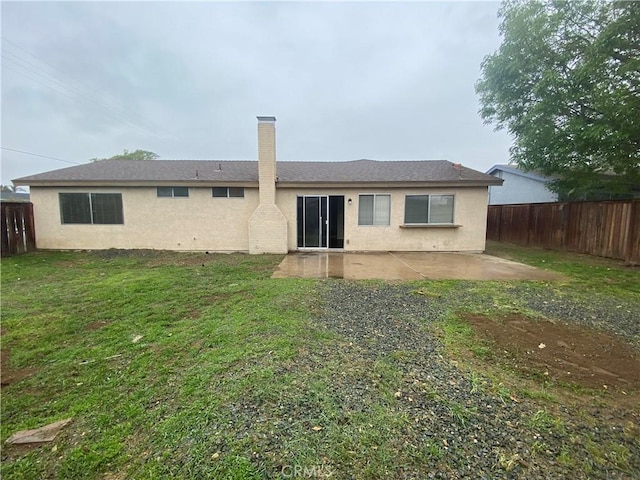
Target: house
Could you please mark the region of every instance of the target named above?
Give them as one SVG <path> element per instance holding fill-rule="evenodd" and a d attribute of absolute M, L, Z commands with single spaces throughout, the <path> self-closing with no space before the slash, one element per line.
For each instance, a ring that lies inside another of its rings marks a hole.
<path fill-rule="evenodd" d="M 485 173 L 505 181 L 502 185 L 492 185 L 489 189 L 489 205 L 504 204 L 538 203 L 549 202 L 554 202 L 558 201 L 558 195 L 548 190 L 547 185 L 552 179 L 535 172 L 526 172 L 513 165 L 494 165 Z"/>
<path fill-rule="evenodd" d="M 348 251 L 484 251 L 485 245 L 488 186 L 501 184 L 502 180 L 448 161 L 384 161 L 362 160 L 343 162 L 276 162 L 275 117 L 258 117 L 258 161 L 222 161 L 158 160 L 148 161 L 106 160 L 15 179 L 16 184 L 29 186 L 34 207 L 37 247 L 43 249 L 159 249 L 197 251 L 246 251 L 252 253 L 280 253 L 309 249 L 337 249 Z"/>

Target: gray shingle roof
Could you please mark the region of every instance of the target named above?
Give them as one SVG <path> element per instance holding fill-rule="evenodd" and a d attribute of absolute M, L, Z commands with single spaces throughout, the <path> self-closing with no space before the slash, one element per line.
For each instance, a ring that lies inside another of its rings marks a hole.
<path fill-rule="evenodd" d="M 104 160 L 102 161 L 75 166 L 15 179 L 14 183 L 20 185 L 56 184 L 109 183 L 147 184 L 156 182 L 196 183 L 201 182 L 238 182 L 249 183 L 258 182 L 258 161 L 173 160 Z M 342 162 L 277 162 L 278 183 L 338 183 L 417 182 L 493 184 L 499 184 L 502 180 L 463 166 L 456 168 L 452 162 L 442 160 L 404 161 L 389 161 L 358 160 Z"/>

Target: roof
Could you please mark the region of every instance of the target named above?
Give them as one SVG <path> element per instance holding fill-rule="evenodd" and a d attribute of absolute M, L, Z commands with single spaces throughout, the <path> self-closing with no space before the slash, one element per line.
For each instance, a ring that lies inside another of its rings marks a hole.
<path fill-rule="evenodd" d="M 52 186 L 106 184 L 146 185 L 170 182 L 189 185 L 233 183 L 258 184 L 258 161 L 174 160 L 104 160 L 15 179 L 13 184 Z M 443 160 L 395 161 L 356 160 L 343 162 L 277 162 L 277 181 L 280 186 L 303 184 L 397 183 L 480 185 L 500 185 L 502 180 L 475 170 Z"/>
<path fill-rule="evenodd" d="M 491 175 L 496 171 L 501 170 L 510 173 L 528 178 L 537 181 L 546 183 L 552 180 L 552 179 L 539 172 L 535 171 L 525 171 L 521 169 L 514 165 L 501 164 L 497 164 L 490 168 L 486 173 Z"/>

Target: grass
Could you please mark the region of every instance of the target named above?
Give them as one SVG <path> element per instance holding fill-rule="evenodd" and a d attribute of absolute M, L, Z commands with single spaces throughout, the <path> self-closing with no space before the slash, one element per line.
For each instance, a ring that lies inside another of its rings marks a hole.
<path fill-rule="evenodd" d="M 554 271 L 566 275 L 567 281 L 561 283 L 562 290 L 574 295 L 581 294 L 582 297 L 597 296 L 611 296 L 623 299 L 636 299 L 640 291 L 640 283 L 638 279 L 639 267 L 627 267 L 622 261 L 585 255 L 576 253 L 547 250 L 538 248 L 526 248 L 504 243 L 487 241 L 486 253 L 524 263 L 540 268 Z"/>
<path fill-rule="evenodd" d="M 16 430 L 40 426 L 65 417 L 75 418 L 69 435 L 59 444 L 55 456 L 33 452 L 3 466 L 3 475 L 37 479 L 50 471 L 63 478 L 84 478 L 100 472 L 122 471 L 126 466 L 133 475 L 148 476 L 218 475 L 248 479 L 251 461 L 232 449 L 217 462 L 204 449 L 202 441 L 210 435 L 221 434 L 220 426 L 231 420 L 226 407 L 251 392 L 255 402 L 273 401 L 292 383 L 292 376 L 275 374 L 275 369 L 293 357 L 301 347 L 324 339 L 307 325 L 315 283 L 298 280 L 266 281 L 280 258 L 275 256 L 224 255 L 208 257 L 192 254 L 100 252 L 92 253 L 39 253 L 2 260 L 2 347 L 10 352 L 11 369 L 36 369 L 33 375 L 3 390 L 2 415 L 2 441 Z M 147 444 L 146 438 L 162 439 L 158 444 Z M 169 451 L 173 465 L 166 464 Z"/>
<path fill-rule="evenodd" d="M 532 429 L 538 431 L 547 431 L 559 433 L 564 433 L 564 426 L 562 421 L 556 418 L 544 410 L 539 410 L 528 420 L 528 426 Z"/>
<path fill-rule="evenodd" d="M 74 417 L 55 442 L 31 451 L 4 452 L 0 475 L 6 479 L 21 478 L 205 478 L 246 479 L 297 475 L 323 477 L 393 478 L 414 470 L 423 474 L 448 467 L 448 455 L 454 454 L 436 439 L 421 443 L 403 444 L 403 432 L 411 430 L 414 420 L 396 406 L 403 387 L 403 375 L 397 364 L 411 359 L 415 352 L 401 351 L 369 361 L 352 353 L 355 347 L 332 333 L 315 327 L 310 318 L 319 307 L 318 280 L 269 279 L 281 256 L 213 255 L 140 251 L 105 251 L 101 252 L 41 252 L 2 259 L 2 350 L 9 353 L 9 370 L 30 374 L 2 389 L 0 439 L 3 443 L 12 433 Z M 562 433 L 564 426 L 548 406 L 559 401 L 556 387 L 523 381 L 502 368 L 490 346 L 477 340 L 471 328 L 450 308 L 438 331 L 446 352 L 458 361 L 473 357 L 496 368 L 469 369 L 470 395 L 488 391 L 509 403 L 514 395 L 541 403 L 541 410 L 524 423 L 531 432 L 551 429 Z M 637 282 L 631 282 L 628 270 L 596 259 L 593 265 L 581 258 L 493 245 L 493 251 L 564 272 L 568 279 L 558 287 L 565 295 L 609 295 L 625 300 L 637 293 Z M 509 298 L 509 289 L 524 282 L 465 282 L 415 282 L 415 294 L 438 302 L 463 286 L 493 300 L 489 303 L 463 305 L 465 311 L 498 314 L 524 310 Z M 576 457 L 576 448 L 593 450 L 592 465 L 576 463 L 583 471 L 598 466 L 629 469 L 630 452 L 626 445 L 585 443 L 557 453 L 560 464 Z M 441 396 L 436 384 L 423 384 L 425 401 L 445 404 L 452 422 L 468 428 L 477 410 Z M 517 467 L 522 459 L 507 450 L 496 452 L 496 463 L 507 472 Z M 369 394 L 349 400 L 340 395 L 354 385 L 367 385 Z M 547 455 L 542 441 L 534 446 L 536 456 Z M 362 283 L 376 289 L 380 282 Z M 531 284 L 531 288 L 548 288 L 543 284 Z"/>
<path fill-rule="evenodd" d="M 402 384 L 402 374 L 394 364 L 407 352 L 367 362 L 349 356 L 349 346 L 334 334 L 315 328 L 308 320 L 318 307 L 317 280 L 269 279 L 280 256 L 211 255 L 158 252 L 107 251 L 103 252 L 40 252 L 2 260 L 2 349 L 9 352 L 12 371 L 31 369 L 31 375 L 2 389 L 1 441 L 18 430 L 34 428 L 71 416 L 73 420 L 52 444 L 27 452 L 11 452 L 1 466 L 2 478 L 261 478 L 295 473 L 321 475 L 358 470 L 364 478 L 392 477 L 400 466 L 435 465 L 443 455 L 436 447 L 405 446 L 397 441 L 411 420 L 392 407 Z M 347 407 L 336 393 L 337 388 L 364 382 L 372 392 L 369 398 Z"/>

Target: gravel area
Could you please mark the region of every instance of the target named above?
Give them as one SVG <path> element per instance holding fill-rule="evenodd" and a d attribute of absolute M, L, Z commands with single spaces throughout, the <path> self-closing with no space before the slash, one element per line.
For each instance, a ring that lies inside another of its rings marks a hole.
<path fill-rule="evenodd" d="M 396 393 L 398 411 L 413 419 L 411 425 L 398 434 L 404 445 L 437 445 L 443 453 L 442 459 L 430 471 L 396 471 L 396 478 L 485 478 L 580 478 L 581 474 L 572 470 L 570 462 L 557 461 L 568 451 L 589 456 L 587 443 L 624 445 L 629 454 L 630 470 L 622 471 L 593 462 L 588 478 L 640 478 L 640 443 L 624 426 L 628 412 L 609 411 L 601 417 L 586 419 L 563 407 L 556 414 L 562 415 L 562 425 L 557 428 L 536 428 L 534 420 L 541 406 L 527 400 L 512 401 L 490 393 L 487 388 L 479 388 L 472 379 L 443 357 L 440 342 L 428 333 L 428 323 L 441 321 L 448 310 L 470 302 L 492 304 L 492 299 L 484 298 L 463 283 L 441 296 L 417 295 L 411 285 L 389 284 L 371 285 L 341 281 L 329 281 L 324 284 L 326 304 L 316 321 L 319 326 L 339 334 L 358 349 L 350 354 L 371 362 L 381 358 L 391 362 L 403 374 L 403 385 Z M 635 304 L 612 310 L 613 305 L 577 305 L 551 292 L 546 296 L 539 291 L 533 294 L 525 288 L 512 291 L 514 301 L 551 317 L 609 328 L 632 339 L 637 333 L 638 308 Z M 336 395 L 347 398 L 354 387 L 363 399 L 374 390 L 365 386 L 342 383 Z"/>
<path fill-rule="evenodd" d="M 575 300 L 569 300 L 564 296 L 551 289 L 543 291 L 533 292 L 525 287 L 517 287 L 512 290 L 514 297 L 520 298 L 526 307 L 542 314 L 548 318 L 562 321 L 568 323 L 576 323 L 608 331 L 623 337 L 640 350 L 640 298 L 637 302 L 629 301 L 622 303 L 610 298 L 585 298 L 579 303 Z"/>

